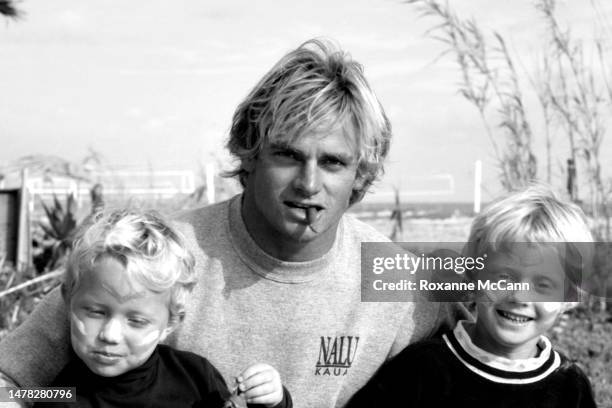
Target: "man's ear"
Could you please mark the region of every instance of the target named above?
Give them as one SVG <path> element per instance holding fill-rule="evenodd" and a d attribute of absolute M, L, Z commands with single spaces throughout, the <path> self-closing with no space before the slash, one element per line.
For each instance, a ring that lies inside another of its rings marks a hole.
<path fill-rule="evenodd" d="M 363 176 L 357 175 L 353 183 L 353 190 L 361 190 L 364 188 L 365 184 L 365 179 Z"/>
<path fill-rule="evenodd" d="M 361 191 L 362 190 L 366 187 L 367 187 L 367 178 L 362 174 L 358 171 L 353 182 L 353 190 Z"/>
<path fill-rule="evenodd" d="M 242 169 L 248 173 L 250 173 L 249 174 L 253 172 L 255 168 L 257 157 L 252 158 L 244 159 L 241 164 Z"/>

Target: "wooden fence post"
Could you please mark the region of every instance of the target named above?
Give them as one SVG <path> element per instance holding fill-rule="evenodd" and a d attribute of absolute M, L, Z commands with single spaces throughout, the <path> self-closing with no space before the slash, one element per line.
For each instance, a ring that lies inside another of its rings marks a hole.
<path fill-rule="evenodd" d="M 27 185 L 28 172 L 27 168 L 23 168 L 21 175 L 21 187 L 19 197 L 19 210 L 17 244 L 16 266 L 21 267 L 30 267 L 32 262 L 31 251 L 31 239 L 29 194 L 28 183 Z"/>

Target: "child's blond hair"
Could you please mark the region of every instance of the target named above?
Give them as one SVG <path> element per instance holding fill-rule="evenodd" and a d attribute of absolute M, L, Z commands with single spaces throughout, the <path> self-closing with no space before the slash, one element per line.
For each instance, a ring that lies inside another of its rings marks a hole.
<path fill-rule="evenodd" d="M 545 184 L 533 184 L 521 190 L 513 192 L 494 201 L 474 218 L 464 254 L 475 258 L 501 249 L 506 244 L 517 243 L 593 243 L 593 237 L 586 218 L 582 210 L 575 204 L 561 199 Z M 573 245 L 563 246 L 567 250 L 574 251 L 564 256 L 565 272 L 580 293 L 581 280 L 588 261 L 592 255 L 592 244 L 586 245 Z"/>
<path fill-rule="evenodd" d="M 110 256 L 123 264 L 125 268 L 126 278 L 142 285 L 153 292 L 163 292 L 170 289 L 170 322 L 176 322 L 183 319 L 186 299 L 196 283 L 194 268 L 194 258 L 185 247 L 182 237 L 155 211 L 139 211 L 128 209 L 121 209 L 111 211 L 103 211 L 96 214 L 82 226 L 78 232 L 67 262 L 63 291 L 68 302 L 79 286 L 84 272 L 90 270 L 97 261 L 106 256 Z"/>

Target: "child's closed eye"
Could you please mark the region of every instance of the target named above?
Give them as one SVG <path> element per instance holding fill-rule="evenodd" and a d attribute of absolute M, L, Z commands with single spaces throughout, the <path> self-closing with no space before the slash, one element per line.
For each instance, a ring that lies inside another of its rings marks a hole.
<path fill-rule="evenodd" d="M 84 309 L 87 316 L 90 317 L 102 317 L 105 315 L 105 311 L 101 309 L 90 307 L 85 307 Z"/>
<path fill-rule="evenodd" d="M 141 328 L 146 326 L 149 325 L 150 322 L 148 320 L 141 318 L 130 318 L 129 317 L 128 322 L 132 327 Z"/>

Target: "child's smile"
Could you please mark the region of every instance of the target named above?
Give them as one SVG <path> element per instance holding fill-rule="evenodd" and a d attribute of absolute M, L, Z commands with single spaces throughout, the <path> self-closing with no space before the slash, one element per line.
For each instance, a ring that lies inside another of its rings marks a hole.
<path fill-rule="evenodd" d="M 520 327 L 524 326 L 528 322 L 534 320 L 533 318 L 520 313 L 513 313 L 513 312 L 501 309 L 497 309 L 497 314 L 503 319 L 508 321 L 512 325 L 516 325 Z"/>
<path fill-rule="evenodd" d="M 478 294 L 477 311 L 477 322 L 472 334 L 474 343 L 486 351 L 512 359 L 534 357 L 537 353 L 537 344 L 540 336 L 550 329 L 563 309 L 564 274 L 558 253 L 551 246 L 522 244 L 510 251 L 499 252 L 490 257 L 487 263 L 484 277 L 496 280 L 503 279 L 515 282 L 528 282 L 530 287 L 530 291 L 497 291 L 483 290 Z"/>

